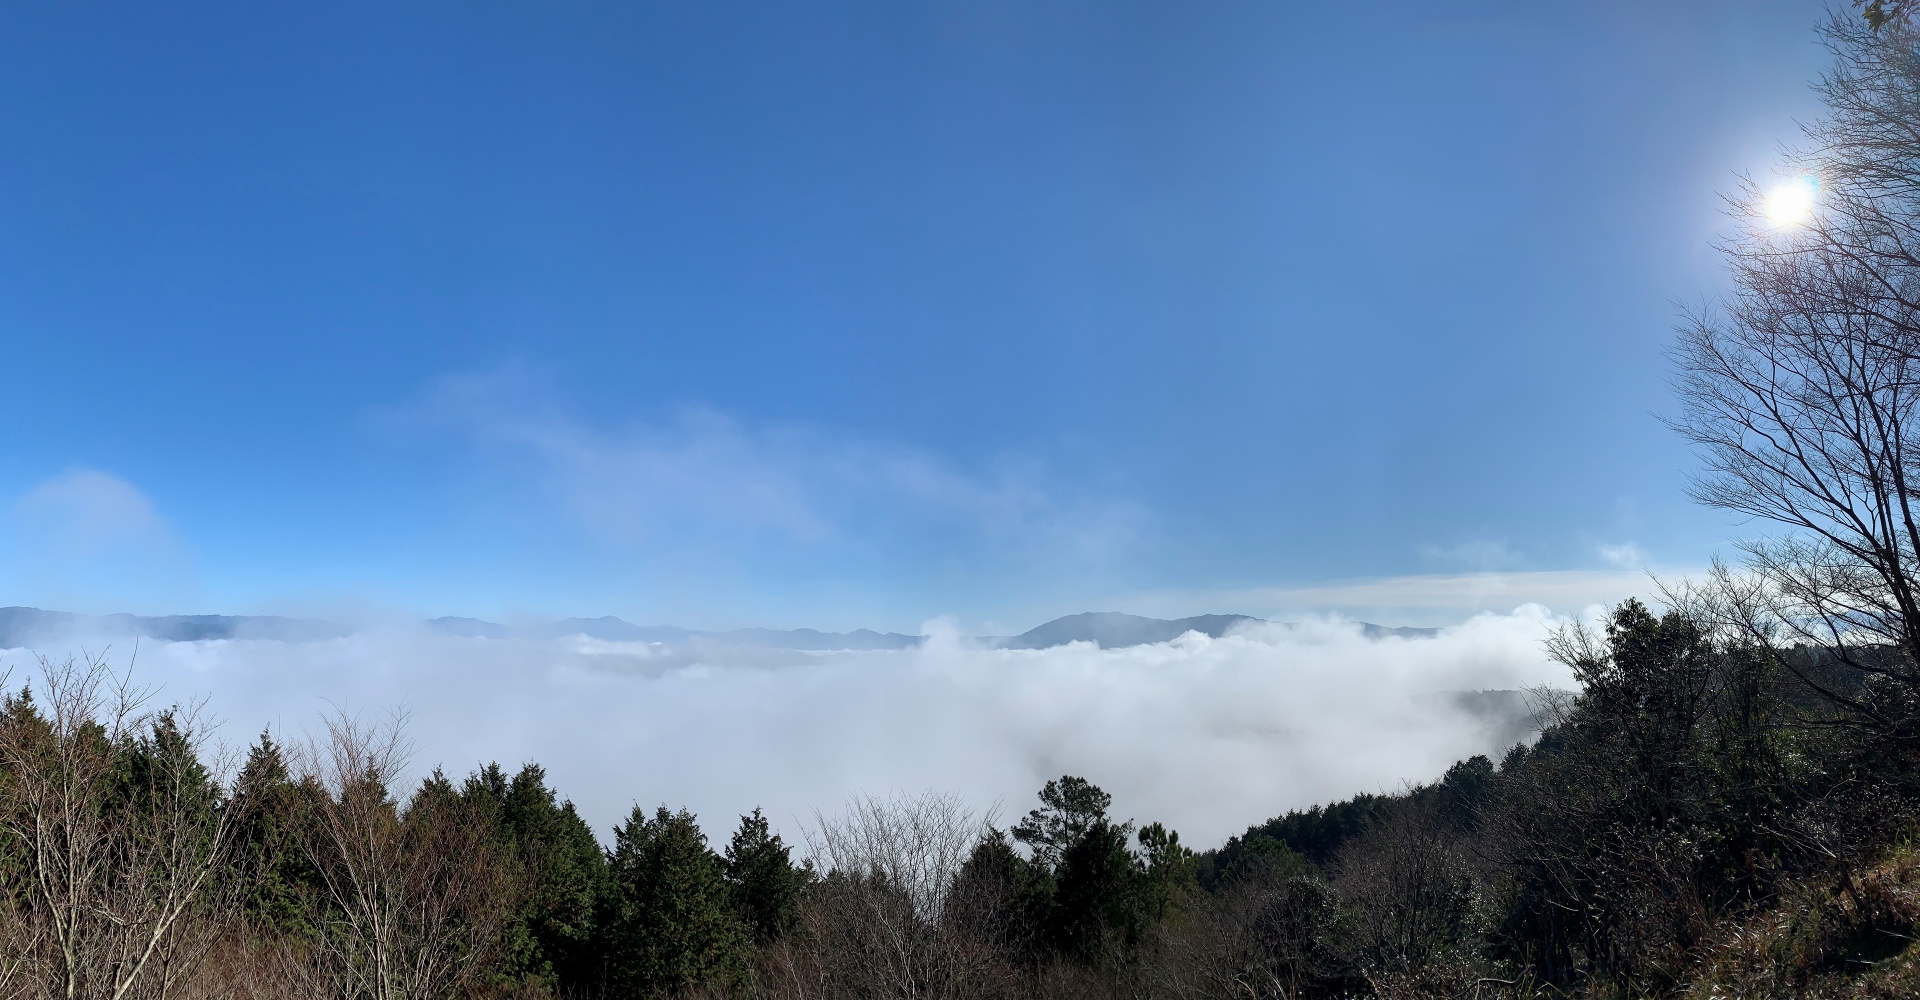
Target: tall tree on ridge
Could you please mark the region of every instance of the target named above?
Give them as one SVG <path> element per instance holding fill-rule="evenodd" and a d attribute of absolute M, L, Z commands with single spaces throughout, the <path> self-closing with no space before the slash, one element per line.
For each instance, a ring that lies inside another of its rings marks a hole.
<path fill-rule="evenodd" d="M 771 941 L 792 929 L 798 921 L 800 898 L 812 876 L 811 868 L 792 863 L 791 850 L 771 829 L 760 809 L 756 808 L 750 815 L 744 815 L 725 852 L 725 872 L 735 912 L 760 943 Z"/>
<path fill-rule="evenodd" d="M 659 807 L 651 819 L 636 805 L 626 823 L 615 828 L 615 846 L 610 858 L 614 888 L 611 911 L 603 918 L 607 968 L 606 983 L 616 996 L 639 996 L 684 990 L 736 977 L 743 971 L 748 934 L 731 909 L 723 859 L 713 854 L 692 813 Z"/>

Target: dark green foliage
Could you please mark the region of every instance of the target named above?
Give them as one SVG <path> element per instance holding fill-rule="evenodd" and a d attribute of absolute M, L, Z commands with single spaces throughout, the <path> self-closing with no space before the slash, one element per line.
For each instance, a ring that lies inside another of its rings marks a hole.
<path fill-rule="evenodd" d="M 1276 861 L 1308 870 L 1317 870 L 1313 863 L 1280 840 L 1267 835 L 1250 831 L 1247 835 L 1230 838 L 1226 846 L 1202 852 L 1196 856 L 1195 864 L 1198 883 L 1209 892 L 1218 891 L 1252 870 Z"/>
<path fill-rule="evenodd" d="M 1197 888 L 1197 859 L 1194 853 L 1180 843 L 1179 834 L 1154 821 L 1141 828 L 1138 838 L 1144 869 L 1140 880 L 1138 905 L 1143 916 L 1150 922 L 1164 919 L 1182 905 Z"/>
<path fill-rule="evenodd" d="M 1391 800 L 1386 796 L 1362 793 L 1348 800 L 1291 812 L 1248 829 L 1245 834 L 1232 838 L 1221 848 L 1203 853 L 1198 861 L 1201 881 L 1210 888 L 1219 886 L 1225 876 L 1240 867 L 1242 854 L 1246 852 L 1263 853 L 1279 847 L 1305 858 L 1317 865 L 1329 864 L 1343 845 L 1366 832 L 1384 812 Z"/>
<path fill-rule="evenodd" d="M 549 980 L 561 994 L 581 993 L 597 980 L 600 963 L 593 947 L 596 917 L 613 891 L 607 856 L 571 802 L 561 801 L 545 783 L 545 771 L 536 764 L 526 764 L 509 780 L 497 764 L 490 764 L 468 779 L 462 793 L 470 800 L 486 803 L 486 811 L 494 817 L 504 848 L 515 861 L 519 879 L 519 903 L 508 931 L 511 975 Z"/>
<path fill-rule="evenodd" d="M 1796 851 L 1780 838 L 1792 792 L 1785 783 L 1782 755 L 1785 738 L 1772 707 L 1766 659 L 1752 649 L 1716 641 L 1696 623 L 1675 612 L 1659 618 L 1631 600 L 1616 610 L 1602 638 L 1575 633 L 1563 636 L 1556 649 L 1583 685 L 1566 719 L 1550 729 L 1534 752 L 1511 756 L 1497 779 L 1488 821 L 1503 874 L 1503 907 L 1491 939 L 1496 952 L 1534 969 L 1545 979 L 1562 981 L 1584 971 L 1646 985 L 1659 955 L 1691 945 L 1704 930 L 1703 915 L 1764 895 Z"/>
<path fill-rule="evenodd" d="M 1199 946 L 1211 964 L 1222 971 L 1214 996 L 1251 995 L 1266 1000 L 1289 1000 L 1293 998 L 1363 996 L 1365 983 L 1356 976 L 1339 910 L 1340 899 L 1309 861 L 1284 849 L 1244 857 L 1234 876 L 1208 897 L 1206 910 L 1193 920 L 1201 932 L 1189 947 Z"/>
<path fill-rule="evenodd" d="M 319 876 L 300 844 L 301 829 L 313 807 L 312 797 L 323 793 L 310 782 L 296 782 L 289 771 L 282 749 L 266 731 L 252 748 L 236 782 L 232 808 L 235 827 L 235 863 L 228 875 L 239 883 L 244 914 L 273 931 L 302 937 L 315 933 L 310 917 Z"/>
<path fill-rule="evenodd" d="M 1006 832 L 992 827 L 977 842 L 959 872 L 949 895 L 946 919 L 995 945 L 1002 960 L 1025 963 L 1040 957 L 1053 893 L 1052 875 L 1019 856 Z"/>
<path fill-rule="evenodd" d="M 199 817 L 172 828 L 192 840 L 231 820 L 231 860 L 217 875 L 251 935 L 282 953 L 360 962 L 379 914 L 340 894 L 345 856 L 329 857 L 324 823 L 346 817 L 368 831 L 367 854 L 381 892 L 399 893 L 395 953 L 474 967 L 450 979 L 473 995 L 620 998 L 746 992 L 769 995 L 1140 996 L 1326 997 L 1459 995 L 1484 978 L 1640 995 L 1673 990 L 1714 929 L 1796 891 L 1813 903 L 1801 923 L 1811 975 L 1829 976 L 1900 953 L 1920 909 L 1885 879 L 1854 878 L 1885 846 L 1911 834 L 1920 787 L 1900 730 L 1853 726 L 1793 683 L 1822 664 L 1718 635 L 1689 617 L 1625 603 L 1600 634 L 1564 633 L 1553 647 L 1581 682 L 1534 745 L 1457 762 L 1433 783 L 1288 813 L 1199 856 L 1160 822 L 1138 827 L 1110 816 L 1111 796 L 1082 777 L 1057 778 L 1013 831 L 983 831 L 945 884 L 916 897 L 893 869 L 928 820 L 866 828 L 850 871 L 813 872 L 754 810 L 716 855 L 689 812 L 634 810 L 607 852 L 534 764 L 510 775 L 491 764 L 458 784 L 436 770 L 401 804 L 378 769 L 296 778 L 278 744 L 263 734 L 225 797 L 166 713 L 118 739 L 84 726 L 69 735 L 111 763 L 87 790 L 102 809 L 141 825 L 165 805 Z M 29 698 L 4 705 L 19 755 L 53 746 Z M 1818 676 L 1886 708 L 1895 698 L 1841 664 Z M 29 858 L 0 843 L 4 885 L 24 884 Z M 1842 887 L 1828 894 L 1808 887 L 1807 876 Z"/>
<path fill-rule="evenodd" d="M 1048 781 L 1039 794 L 1043 806 L 1029 812 L 1011 831 L 1015 840 L 1028 845 L 1038 862 L 1049 868 L 1057 866 L 1068 849 L 1085 835 L 1096 823 L 1103 822 L 1112 797 L 1083 778 L 1065 775 L 1061 779 Z"/>
<path fill-rule="evenodd" d="M 1446 821 L 1452 825 L 1465 829 L 1476 827 L 1482 811 L 1490 801 L 1497 769 L 1486 755 L 1476 755 L 1449 767 L 1436 789 L 1440 809 L 1444 812 Z"/>
<path fill-rule="evenodd" d="M 660 807 L 651 819 L 636 805 L 626 823 L 615 828 L 615 846 L 610 856 L 613 885 L 611 904 L 602 921 L 606 987 L 616 996 L 646 996 L 658 992 L 672 992 L 741 976 L 751 935 L 734 913 L 723 859 L 712 852 L 692 813 Z"/>
<path fill-rule="evenodd" d="M 1103 816 L 1095 819 L 1065 846 L 1054 872 L 1054 899 L 1049 921 L 1053 946 L 1061 953 L 1091 965 L 1108 964 L 1118 959 L 1135 941 L 1138 929 L 1134 909 L 1139 872 L 1128 846 L 1128 826 L 1113 824 Z"/>
<path fill-rule="evenodd" d="M 743 817 L 725 852 L 725 875 L 734 912 L 759 943 L 769 942 L 792 930 L 798 922 L 800 898 L 811 879 L 811 869 L 793 864 L 790 848 L 771 829 L 758 808 Z"/>
<path fill-rule="evenodd" d="M 977 845 L 962 874 L 962 884 L 999 900 L 1003 944 L 1028 954 L 1056 954 L 1088 967 L 1115 970 L 1133 963 L 1146 930 L 1175 912 L 1197 890 L 1195 854 L 1180 844 L 1178 834 L 1155 822 L 1139 830 L 1137 853 L 1131 846 L 1133 824 L 1114 821 L 1106 814 L 1112 797 L 1083 778 L 1068 776 L 1048 782 L 1038 795 L 1042 804 L 1013 829 L 1013 837 L 1032 849 L 1032 861 L 1019 859 L 1000 831 L 992 831 Z"/>

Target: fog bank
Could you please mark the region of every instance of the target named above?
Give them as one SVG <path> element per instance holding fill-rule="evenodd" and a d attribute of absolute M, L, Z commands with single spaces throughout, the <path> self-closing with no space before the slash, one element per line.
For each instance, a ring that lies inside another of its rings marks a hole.
<path fill-rule="evenodd" d="M 541 640 L 466 638 L 407 628 L 304 642 L 247 639 L 142 643 L 133 675 L 166 702 L 206 697 L 228 743 L 245 744 L 270 725 L 280 737 L 298 739 L 334 708 L 371 716 L 398 706 L 411 712 L 416 774 L 440 765 L 456 777 L 487 761 L 537 761 L 602 835 L 635 804 L 689 806 L 716 837 L 757 804 L 790 835 L 818 809 L 832 812 L 854 792 L 955 791 L 982 809 L 999 804 L 1002 818 L 1023 813 L 1041 782 L 1064 773 L 1082 774 L 1112 792 L 1120 816 L 1167 822 L 1201 848 L 1284 810 L 1435 777 L 1463 755 L 1499 751 L 1496 721 L 1462 708 L 1451 692 L 1569 684 L 1540 646 L 1555 620 L 1535 605 L 1507 614 L 1478 616 L 1433 638 L 1365 638 L 1353 623 L 1325 620 L 1103 651 L 1084 643 L 1039 650 L 979 648 L 936 621 L 919 649 L 823 652 L 599 641 L 580 636 Z M 5 655 L 19 684 L 32 657 L 17 649 Z M 132 647 L 122 641 L 111 653 L 122 664 Z"/>

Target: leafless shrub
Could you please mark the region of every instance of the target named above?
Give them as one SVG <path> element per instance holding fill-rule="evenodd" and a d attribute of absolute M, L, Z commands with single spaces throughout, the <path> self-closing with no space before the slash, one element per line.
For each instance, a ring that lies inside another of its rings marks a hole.
<path fill-rule="evenodd" d="M 855 799 L 840 818 L 820 817 L 806 838 L 815 868 L 827 874 L 810 889 L 802 910 L 800 930 L 775 947 L 769 957 L 767 983 L 775 995 L 794 998 L 887 997 L 981 997 L 1007 995 L 1007 970 L 996 967 L 997 954 L 989 941 L 969 928 L 944 921 L 956 877 L 986 824 L 954 796 L 932 794 Z"/>
<path fill-rule="evenodd" d="M 974 814 L 957 796 L 929 792 L 914 796 L 900 795 L 889 798 L 865 796 L 852 799 L 842 817 L 817 816 L 815 825 L 806 833 L 806 843 L 817 870 L 876 878 L 902 896 L 921 920 L 938 921 L 949 886 L 986 828 L 987 820 Z"/>
<path fill-rule="evenodd" d="M 0 961 L 0 982 L 18 996 L 131 998 L 175 995 L 217 939 L 231 906 L 210 892 L 230 846 L 230 824 L 216 777 L 202 762 L 206 736 L 197 705 L 147 712 L 144 695 L 98 655 L 63 661 L 39 660 L 38 683 L 0 703 L 0 855 L 10 871 L 0 915 L 8 956 Z"/>
<path fill-rule="evenodd" d="M 1365 967 L 1376 973 L 1407 974 L 1459 949 L 1474 901 L 1474 885 L 1467 856 L 1460 848 L 1458 834 L 1445 821 L 1434 795 L 1409 794 L 1378 825 L 1343 849 L 1336 868 L 1335 887 L 1344 901 L 1352 943 Z"/>
<path fill-rule="evenodd" d="M 321 933 L 289 971 L 304 980 L 301 989 L 315 995 L 396 1000 L 425 1000 L 468 995 L 497 948 L 499 931 L 511 901 L 511 882 L 487 835 L 488 823 L 448 789 L 425 786 L 403 811 L 391 792 L 411 753 L 400 714 L 373 725 L 341 713 L 327 720 L 325 737 L 307 748 L 306 775 L 325 788 L 306 827 L 302 846 L 320 879 L 324 894 Z"/>
<path fill-rule="evenodd" d="M 1250 1000 L 1288 1000 L 1336 993 L 1347 961 L 1332 946 L 1337 930 L 1334 896 L 1329 886 L 1298 857 L 1289 857 L 1259 861 L 1175 921 L 1158 926 L 1150 937 L 1140 972 L 1141 987 L 1147 995 L 1175 1000 L 1207 1000 L 1232 997 Z"/>

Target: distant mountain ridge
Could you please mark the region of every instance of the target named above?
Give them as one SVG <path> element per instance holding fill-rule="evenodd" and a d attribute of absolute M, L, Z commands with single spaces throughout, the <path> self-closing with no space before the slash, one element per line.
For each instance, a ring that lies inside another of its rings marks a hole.
<path fill-rule="evenodd" d="M 987 641 L 1001 648 L 1028 649 L 1043 649 L 1078 641 L 1092 642 L 1104 649 L 1171 641 L 1190 631 L 1216 638 L 1223 637 L 1233 628 L 1247 624 L 1264 624 L 1265 620 L 1243 615 L 1206 615 L 1170 620 L 1157 619 L 1114 612 L 1091 612 L 1060 617 L 1014 637 L 988 637 Z"/>
<path fill-rule="evenodd" d="M 151 638 L 166 641 L 198 641 L 216 639 L 253 638 L 300 642 L 337 638 L 351 633 L 349 629 L 328 621 L 270 616 L 183 615 L 161 616 L 138 616 L 129 614 L 87 615 L 25 607 L 0 607 L 0 648 L 17 648 L 73 636 L 105 638 Z"/>
<path fill-rule="evenodd" d="M 302 642 L 336 639 L 352 634 L 351 628 L 324 620 L 270 616 L 183 615 L 139 616 L 128 614 L 86 615 L 24 607 L 0 607 L 0 648 L 34 647 L 76 639 L 153 639 L 165 641 L 256 639 Z M 443 635 L 493 639 L 550 639 L 577 634 L 609 642 L 694 643 L 808 651 L 910 649 L 925 643 L 927 637 L 863 629 L 836 633 L 805 629 L 744 628 L 724 631 L 693 630 L 669 625 L 638 626 L 616 617 L 572 618 L 541 625 L 514 626 L 467 617 L 448 616 L 424 621 L 426 628 Z M 1168 620 L 1111 612 L 1090 612 L 1060 617 L 1015 636 L 983 636 L 977 641 L 994 648 L 1041 649 L 1085 641 L 1107 649 L 1170 641 L 1190 631 L 1218 639 L 1241 627 L 1276 623 L 1246 615 L 1204 615 Z M 1357 623 L 1368 638 L 1429 638 L 1440 630 Z"/>
<path fill-rule="evenodd" d="M 1190 631 L 1220 639 L 1242 626 L 1281 624 L 1247 615 L 1205 615 L 1169 620 L 1112 612 L 1092 612 L 1064 616 L 1013 637 L 982 637 L 985 641 L 1000 648 L 1031 649 L 1049 648 L 1077 641 L 1092 642 L 1104 649 L 1171 641 Z M 1438 628 L 1388 627 L 1363 622 L 1357 623 L 1367 638 L 1430 638 L 1440 633 Z"/>
<path fill-rule="evenodd" d="M 520 628 L 469 618 L 444 617 L 427 621 L 427 627 L 443 634 L 488 638 L 556 638 L 568 635 L 582 635 L 606 641 L 632 641 L 670 643 L 704 640 L 721 644 L 802 650 L 866 650 L 914 648 L 924 642 L 926 637 L 861 630 L 843 633 L 828 633 L 810 629 L 779 630 L 763 628 L 746 628 L 723 631 L 692 630 L 670 625 L 638 626 L 611 615 L 595 619 L 571 618 L 549 624 Z"/>

